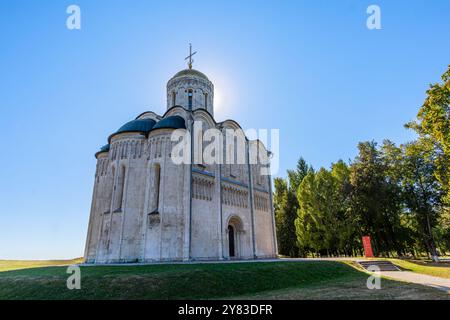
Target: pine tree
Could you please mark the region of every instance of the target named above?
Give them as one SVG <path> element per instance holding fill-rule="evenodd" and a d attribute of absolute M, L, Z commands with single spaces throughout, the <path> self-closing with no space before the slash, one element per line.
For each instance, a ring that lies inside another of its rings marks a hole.
<path fill-rule="evenodd" d="M 275 216 L 277 232 L 278 249 L 280 254 L 285 256 L 294 257 L 298 256 L 298 249 L 295 236 L 295 230 L 292 216 L 296 214 L 296 208 L 297 204 L 288 188 L 287 183 L 284 179 L 276 178 L 274 183 L 275 183 L 274 203 L 275 211 Z"/>

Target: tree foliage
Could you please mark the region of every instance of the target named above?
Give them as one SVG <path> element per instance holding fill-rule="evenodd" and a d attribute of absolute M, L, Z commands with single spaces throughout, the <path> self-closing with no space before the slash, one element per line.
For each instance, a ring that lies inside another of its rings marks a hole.
<path fill-rule="evenodd" d="M 376 142 L 365 142 L 359 144 L 359 153 L 351 167 L 350 179 L 352 187 L 350 206 L 351 215 L 356 219 L 360 236 L 367 235 L 371 235 L 374 248 L 376 253 L 384 255 L 393 250 L 399 255 L 403 253 L 403 246 L 399 237 L 403 232 L 400 221 L 401 200 L 399 196 L 399 189 L 394 177 L 389 176 L 391 169 L 383 154 L 382 150 L 377 149 Z"/>
<path fill-rule="evenodd" d="M 442 76 L 443 83 L 439 84 L 433 84 L 427 92 L 427 97 L 424 103 L 420 109 L 417 116 L 417 120 L 406 125 L 406 127 L 414 129 L 419 135 L 419 142 L 427 147 L 427 151 L 433 154 L 433 160 L 435 164 L 435 174 L 442 188 L 447 193 L 444 199 L 449 206 L 450 204 L 450 65 L 447 70 Z"/>
<path fill-rule="evenodd" d="M 348 164 L 340 160 L 329 169 L 321 168 L 317 172 L 300 157 L 295 170 L 288 170 L 288 179 L 275 179 L 275 189 L 274 200 L 280 254 L 289 256 L 358 255 L 362 254 L 361 236 L 370 235 L 375 253 L 382 256 L 411 254 L 417 255 L 425 253 L 434 258 L 450 250 L 450 71 L 450 67 L 442 77 L 443 83 L 432 85 L 427 92 L 427 97 L 420 109 L 416 121 L 408 123 L 406 127 L 414 129 L 418 135 L 417 140 L 398 146 L 386 139 L 380 147 L 373 141 L 359 143 L 357 157 Z"/>
<path fill-rule="evenodd" d="M 331 171 L 321 168 L 317 173 L 311 172 L 307 175 L 299 187 L 297 197 L 299 204 L 298 214 L 295 223 L 299 248 L 304 252 L 309 252 L 315 254 L 338 255 L 344 254 L 349 255 L 352 251 L 352 242 L 354 238 L 354 227 L 352 227 L 353 222 L 347 213 L 349 184 L 349 171 L 347 166 L 344 162 L 340 161 L 333 165 Z"/>
<path fill-rule="evenodd" d="M 274 180 L 275 186 L 274 201 L 275 217 L 277 229 L 278 241 L 278 250 L 281 255 L 293 257 L 297 256 L 298 252 L 298 248 L 296 242 L 294 227 L 292 220 L 295 219 L 295 215 L 297 203 L 291 192 L 290 192 L 286 181 L 282 179 L 278 178 Z"/>
<path fill-rule="evenodd" d="M 275 179 L 275 189 L 274 198 L 275 216 L 277 228 L 278 240 L 278 248 L 281 255 L 292 257 L 296 257 L 302 254 L 299 250 L 295 228 L 295 220 L 297 216 L 298 203 L 296 194 L 298 187 L 302 182 L 304 178 L 309 172 L 313 171 L 312 167 L 308 166 L 306 162 L 303 158 L 299 158 L 298 162 L 295 170 L 288 171 L 288 181 L 279 178 Z"/>

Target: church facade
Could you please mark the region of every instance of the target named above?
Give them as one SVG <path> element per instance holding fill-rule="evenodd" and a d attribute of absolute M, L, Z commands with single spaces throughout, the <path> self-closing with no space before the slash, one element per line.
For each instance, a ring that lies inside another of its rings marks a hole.
<path fill-rule="evenodd" d="M 163 116 L 150 111 L 143 113 L 109 136 L 107 145 L 96 153 L 97 165 L 85 252 L 85 263 L 114 263 L 246 259 L 273 258 L 277 256 L 277 247 L 270 175 L 261 174 L 261 168 L 269 164 L 251 163 L 249 149 L 256 144 L 264 153 L 269 154 L 261 142 L 245 138 L 244 163 L 230 164 L 225 163 L 211 164 L 196 162 L 177 164 L 172 160 L 172 152 L 176 142 L 171 138 L 174 131 L 184 130 L 189 132 L 194 142 L 194 123 L 201 123 L 204 130 L 214 127 L 224 134 L 227 129 L 241 130 L 239 124 L 231 119 L 217 123 L 214 118 L 214 86 L 207 76 L 192 68 L 191 63 L 188 69 L 182 70 L 167 82 L 167 110 Z M 201 151 L 204 147 L 204 142 L 200 140 Z M 189 147 L 194 148 L 195 142 Z"/>

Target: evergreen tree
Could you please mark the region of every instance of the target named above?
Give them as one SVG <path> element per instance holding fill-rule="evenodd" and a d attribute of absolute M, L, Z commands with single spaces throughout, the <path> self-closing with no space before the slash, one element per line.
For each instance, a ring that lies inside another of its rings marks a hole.
<path fill-rule="evenodd" d="M 298 249 L 295 234 L 295 229 L 293 221 L 296 212 L 297 204 L 296 200 L 288 187 L 286 180 L 277 177 L 274 182 L 275 184 L 274 203 L 277 234 L 278 248 L 280 254 L 285 256 L 294 257 L 298 256 Z"/>
<path fill-rule="evenodd" d="M 282 179 L 275 179 L 275 189 L 274 200 L 276 216 L 277 232 L 279 251 L 282 255 L 293 257 L 297 257 L 304 254 L 299 250 L 295 228 L 295 220 L 297 216 L 298 203 L 296 194 L 299 186 L 308 172 L 312 170 L 312 169 L 303 158 L 300 158 L 297 163 L 296 170 L 288 170 L 288 182 Z"/>
<path fill-rule="evenodd" d="M 347 166 L 342 160 L 333 165 L 331 172 L 323 168 L 316 173 L 310 172 L 303 181 L 300 186 L 297 195 L 299 206 L 297 217 L 295 223 L 298 242 L 301 249 L 317 254 L 329 256 L 332 255 L 352 254 L 355 241 L 355 230 L 347 209 L 348 203 L 349 187 L 349 170 Z"/>
<path fill-rule="evenodd" d="M 351 167 L 350 179 L 352 187 L 350 206 L 350 212 L 357 224 L 360 236 L 367 235 L 371 236 L 376 253 L 388 256 L 394 250 L 399 256 L 404 253 L 402 242 L 397 239 L 398 235 L 401 229 L 401 200 L 398 185 L 390 179 L 386 178 L 389 171 L 377 147 L 375 142 L 366 142 L 358 144 L 359 154 L 355 160 Z"/>
<path fill-rule="evenodd" d="M 308 165 L 305 160 L 301 157 L 298 161 L 297 163 L 296 170 L 288 170 L 288 174 L 289 184 L 290 189 L 296 194 L 299 187 L 304 178 L 308 173 L 309 172 L 313 170 L 313 168 Z"/>

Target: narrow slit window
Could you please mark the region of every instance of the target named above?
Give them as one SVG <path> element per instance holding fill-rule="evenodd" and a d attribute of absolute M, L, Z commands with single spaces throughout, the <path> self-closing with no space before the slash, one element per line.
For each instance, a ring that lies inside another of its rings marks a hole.
<path fill-rule="evenodd" d="M 193 98 L 193 90 L 191 89 L 189 90 L 188 91 L 188 109 L 191 110 L 192 110 Z"/>
<path fill-rule="evenodd" d="M 124 166 L 122 166 L 120 171 L 119 173 L 118 182 L 116 190 L 117 195 L 116 196 L 116 204 L 115 209 L 118 211 L 122 210 L 122 205 L 124 193 L 125 182 L 125 178 L 126 170 Z"/>
<path fill-rule="evenodd" d="M 116 171 L 114 167 L 112 167 L 110 182 L 111 186 L 110 195 L 110 200 L 111 202 L 109 203 L 110 207 L 106 210 L 104 210 L 109 212 L 114 205 L 115 204 L 114 201 L 115 179 L 115 173 Z M 113 208 L 112 208 L 113 211 L 115 209 Z"/>
<path fill-rule="evenodd" d="M 159 207 L 160 187 L 161 182 L 160 179 L 160 172 L 161 170 L 159 165 L 155 165 L 154 168 L 154 198 L 154 211 L 158 211 Z"/>

